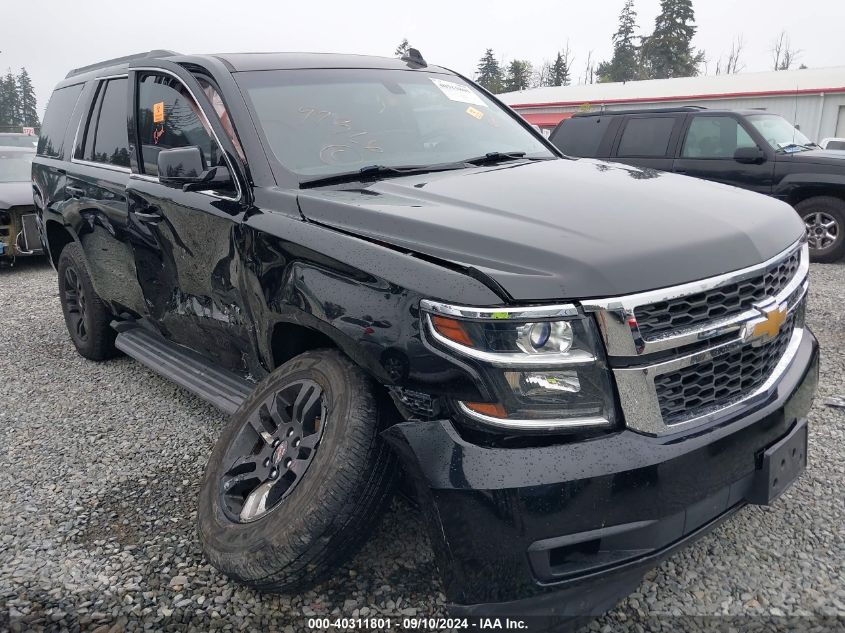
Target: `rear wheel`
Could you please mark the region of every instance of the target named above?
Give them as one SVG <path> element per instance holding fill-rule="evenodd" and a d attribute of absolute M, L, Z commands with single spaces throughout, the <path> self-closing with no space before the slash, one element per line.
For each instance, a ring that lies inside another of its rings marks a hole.
<path fill-rule="evenodd" d="M 87 359 L 99 361 L 114 357 L 117 353 L 114 344 L 116 333 L 110 325 L 112 318 L 111 313 L 94 290 L 80 245 L 74 242 L 68 245 L 62 250 L 58 264 L 59 295 L 67 328 L 72 341 L 80 354 Z"/>
<path fill-rule="evenodd" d="M 370 379 L 340 352 L 320 349 L 297 356 L 267 377 L 234 415 L 210 455 L 199 499 L 198 526 L 203 549 L 213 565 L 236 580 L 265 591 L 287 591 L 308 586 L 330 574 L 341 563 L 350 557 L 371 531 L 390 498 L 395 480 L 395 457 L 378 435 L 384 427 L 384 408 L 378 405 Z"/>
<path fill-rule="evenodd" d="M 845 253 L 845 201 L 838 198 L 827 196 L 818 196 L 800 202 L 796 207 L 806 226 L 811 260 L 818 262 L 833 262 L 839 260 Z"/>

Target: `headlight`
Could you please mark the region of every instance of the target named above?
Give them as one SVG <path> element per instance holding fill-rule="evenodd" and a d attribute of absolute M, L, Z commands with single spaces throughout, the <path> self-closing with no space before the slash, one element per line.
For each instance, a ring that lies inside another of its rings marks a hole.
<path fill-rule="evenodd" d="M 613 389 L 593 322 L 572 305 L 490 309 L 458 306 L 423 300 L 421 306 L 427 336 L 457 354 L 476 360 L 498 398 L 497 402 L 458 402 L 457 406 L 467 417 L 492 426 L 514 430 L 543 431 L 611 427 L 615 419 Z"/>

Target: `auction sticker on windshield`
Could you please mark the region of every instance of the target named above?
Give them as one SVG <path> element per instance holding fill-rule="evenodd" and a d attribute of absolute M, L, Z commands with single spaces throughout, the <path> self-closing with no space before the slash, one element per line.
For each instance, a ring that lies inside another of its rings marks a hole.
<path fill-rule="evenodd" d="M 441 91 L 445 96 L 451 100 L 463 103 L 479 105 L 483 107 L 487 107 L 478 94 L 471 90 L 468 86 L 457 83 L 434 78 L 429 78 Z"/>

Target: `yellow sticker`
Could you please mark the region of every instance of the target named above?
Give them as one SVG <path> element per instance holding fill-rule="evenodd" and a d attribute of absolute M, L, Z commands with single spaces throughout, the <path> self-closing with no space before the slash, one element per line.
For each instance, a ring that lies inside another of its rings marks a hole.
<path fill-rule="evenodd" d="M 466 109 L 466 113 L 475 118 L 480 120 L 484 117 L 484 113 L 477 109 L 471 106 Z"/>
<path fill-rule="evenodd" d="M 160 123 L 164 122 L 164 101 L 153 104 L 153 123 Z"/>

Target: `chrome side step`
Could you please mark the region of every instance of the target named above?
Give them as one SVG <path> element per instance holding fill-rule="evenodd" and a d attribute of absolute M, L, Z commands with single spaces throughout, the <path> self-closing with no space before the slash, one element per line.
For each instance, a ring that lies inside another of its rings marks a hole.
<path fill-rule="evenodd" d="M 154 371 L 215 406 L 227 414 L 233 414 L 254 389 L 254 384 L 237 374 L 214 365 L 198 354 L 184 347 L 172 343 L 134 323 L 114 321 L 111 326 L 118 332 L 115 342 L 116 347 L 128 355 Z"/>

